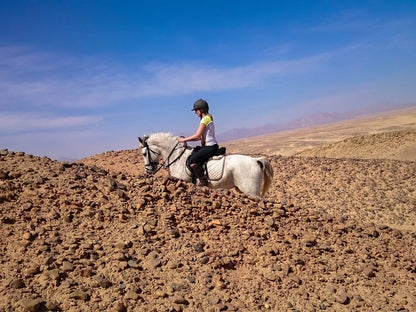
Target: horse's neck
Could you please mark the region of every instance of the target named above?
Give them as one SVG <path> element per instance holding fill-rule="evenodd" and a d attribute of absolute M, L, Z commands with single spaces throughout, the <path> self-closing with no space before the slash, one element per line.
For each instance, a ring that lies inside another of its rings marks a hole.
<path fill-rule="evenodd" d="M 170 158 L 170 161 L 177 159 L 170 167 L 169 165 L 169 173 L 174 177 L 178 178 L 179 179 L 186 180 L 190 179 L 186 172 L 186 161 L 192 151 L 192 149 L 187 148 L 184 152 L 182 148 L 180 148 L 174 152 Z"/>
<path fill-rule="evenodd" d="M 171 157 L 172 159 L 172 155 L 173 157 L 177 151 L 174 151 L 176 143 L 174 142 L 164 144 L 161 148 L 161 155 L 163 159 L 164 160 L 168 158 L 171 153 L 170 159 Z"/>
<path fill-rule="evenodd" d="M 180 157 L 182 159 L 188 150 L 187 148 L 184 152 L 183 148 L 185 148 L 175 140 L 171 142 L 167 143 L 166 143 L 162 146 L 160 146 L 162 160 L 167 162 L 165 163 L 168 164 L 174 162 L 172 161 L 178 162 Z M 180 155 L 183 154 L 182 156 Z"/>

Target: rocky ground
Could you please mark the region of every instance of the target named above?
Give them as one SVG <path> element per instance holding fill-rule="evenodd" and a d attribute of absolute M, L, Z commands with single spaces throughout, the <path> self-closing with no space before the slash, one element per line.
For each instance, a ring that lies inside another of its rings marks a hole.
<path fill-rule="evenodd" d="M 268 195 L 259 201 L 233 191 L 198 189 L 190 184 L 170 179 L 165 171 L 154 177 L 145 177 L 142 160 L 135 150 L 109 152 L 87 158 L 78 163 L 64 163 L 4 149 L 0 154 L 0 207 L 1 211 L 0 280 L 0 311 L 322 311 L 416 311 L 416 161 L 269 156 L 275 172 L 274 183 Z"/>
<path fill-rule="evenodd" d="M 359 136 L 348 138 L 336 143 L 329 144 L 325 144 L 319 147 L 303 151 L 295 155 L 301 156 L 337 158 L 383 159 L 394 159 L 401 160 L 416 161 L 416 130 L 402 130 L 398 131 L 393 131 L 369 135 Z"/>

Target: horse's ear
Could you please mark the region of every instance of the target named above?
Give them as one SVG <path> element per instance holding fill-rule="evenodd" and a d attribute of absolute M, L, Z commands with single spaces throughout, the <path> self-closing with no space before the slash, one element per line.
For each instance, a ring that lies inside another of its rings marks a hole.
<path fill-rule="evenodd" d="M 145 135 L 143 138 L 139 137 L 138 136 L 139 141 L 143 146 L 147 140 L 147 139 L 150 137 Z"/>

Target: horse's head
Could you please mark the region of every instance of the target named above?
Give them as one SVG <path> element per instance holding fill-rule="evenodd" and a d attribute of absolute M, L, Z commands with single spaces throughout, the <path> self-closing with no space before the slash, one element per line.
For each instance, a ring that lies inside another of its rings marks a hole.
<path fill-rule="evenodd" d="M 147 174 L 151 174 L 155 172 L 159 163 L 160 156 L 160 152 L 158 151 L 156 147 L 150 147 L 148 143 L 148 140 L 149 136 L 145 136 L 142 138 L 140 137 L 138 138 L 140 143 L 139 146 L 140 149 L 144 159 L 145 169 Z"/>

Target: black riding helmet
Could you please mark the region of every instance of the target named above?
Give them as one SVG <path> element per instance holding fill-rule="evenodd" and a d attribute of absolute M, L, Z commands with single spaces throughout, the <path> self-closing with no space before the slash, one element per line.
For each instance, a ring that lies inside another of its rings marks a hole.
<path fill-rule="evenodd" d="M 209 107 L 207 102 L 206 101 L 202 99 L 198 99 L 193 105 L 193 107 L 192 111 L 199 110 L 205 110 L 207 112 L 209 111 Z"/>

